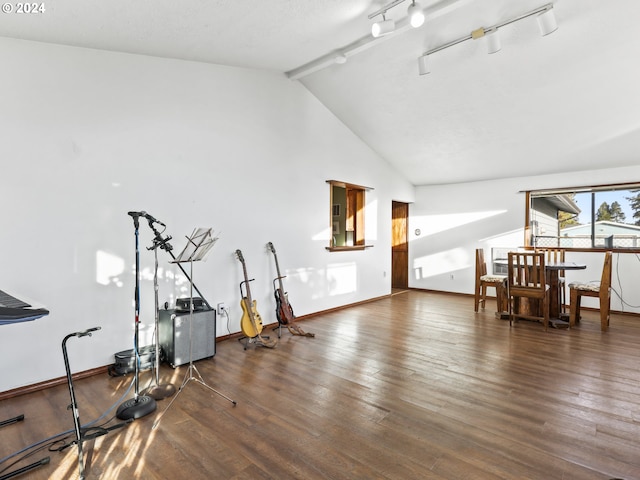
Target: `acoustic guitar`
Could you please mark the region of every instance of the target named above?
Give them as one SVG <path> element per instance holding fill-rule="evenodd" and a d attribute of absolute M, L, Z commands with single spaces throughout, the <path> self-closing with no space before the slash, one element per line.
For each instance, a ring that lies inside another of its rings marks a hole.
<path fill-rule="evenodd" d="M 275 248 L 272 242 L 268 242 L 267 246 L 274 256 L 277 274 L 277 278 L 273 280 L 274 292 L 276 303 L 276 314 L 279 324 L 287 327 L 290 332 L 294 335 L 313 337 L 316 335 L 312 333 L 304 332 L 295 322 L 295 317 L 292 306 L 289 302 L 287 293 L 284 290 L 282 279 L 286 277 L 281 275 L 277 256 Z M 276 286 L 276 281 L 278 282 L 278 286 Z"/>
<path fill-rule="evenodd" d="M 257 310 L 256 301 L 252 299 L 249 283 L 254 279 L 249 280 L 245 260 L 241 251 L 238 248 L 235 253 L 238 259 L 242 264 L 243 269 L 244 281 L 240 284 L 241 296 L 242 294 L 242 284 L 245 284 L 245 293 L 240 302 L 243 313 L 241 320 L 241 328 L 242 332 L 249 340 L 254 341 L 266 347 L 273 348 L 277 342 L 270 342 L 264 341 L 269 337 L 262 337 L 261 333 L 263 329 L 262 320 L 260 315 Z"/>

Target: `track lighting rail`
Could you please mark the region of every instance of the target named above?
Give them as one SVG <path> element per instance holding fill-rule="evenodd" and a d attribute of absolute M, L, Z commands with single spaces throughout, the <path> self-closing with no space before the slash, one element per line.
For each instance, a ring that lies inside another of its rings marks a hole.
<path fill-rule="evenodd" d="M 550 3 L 515 17 L 486 28 L 482 27 L 472 31 L 470 34 L 424 52 L 418 59 L 419 74 L 423 75 L 430 72 L 427 63 L 428 56 L 440 51 L 471 39 L 479 39 L 491 33 L 495 33 L 502 27 L 534 15 L 539 15 L 538 20 L 542 36 L 553 32 L 557 27 L 552 11 L 554 4 Z M 500 49 L 499 44 L 497 48 L 489 51 L 490 54 Z M 551 19 L 547 18 L 543 20 L 543 16 L 551 17 Z"/>
<path fill-rule="evenodd" d="M 368 19 L 372 19 L 377 16 L 382 14 L 383 15 L 389 10 L 394 7 L 402 3 L 407 0 L 394 0 L 394 1 L 383 7 L 377 11 L 369 15 L 368 14 Z"/>

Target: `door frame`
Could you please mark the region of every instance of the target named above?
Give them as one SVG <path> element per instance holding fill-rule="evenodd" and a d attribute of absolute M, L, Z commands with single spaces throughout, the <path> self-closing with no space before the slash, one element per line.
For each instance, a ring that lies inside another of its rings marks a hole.
<path fill-rule="evenodd" d="M 392 200 L 392 206 L 391 251 L 391 288 L 408 289 L 409 262 L 408 237 L 409 203 L 401 202 Z"/>

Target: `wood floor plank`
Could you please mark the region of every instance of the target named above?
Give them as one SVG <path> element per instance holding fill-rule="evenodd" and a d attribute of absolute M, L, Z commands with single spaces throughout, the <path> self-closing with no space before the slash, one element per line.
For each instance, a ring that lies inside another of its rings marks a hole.
<path fill-rule="evenodd" d="M 578 327 L 545 332 L 539 323 L 520 321 L 514 324 L 494 318 L 494 302 L 488 300 L 486 310 L 474 314 L 472 297 L 409 290 L 397 295 L 307 319 L 302 324 L 317 337 L 294 337 L 285 330 L 275 350 L 251 346 L 246 351 L 235 338 L 217 343 L 216 357 L 194 362 L 206 385 L 237 401 L 237 406 L 195 381 L 189 380 L 166 412 L 171 398 L 158 401 L 158 411 L 84 445 L 88 479 L 207 479 L 338 479 L 414 479 L 455 480 L 466 479 L 605 480 L 613 478 L 640 480 L 640 318 L 628 315 L 612 315 L 610 331 L 601 333 L 598 312 L 585 311 Z M 1 429 L 0 456 L 6 457 L 24 447 L 66 431 L 66 442 L 73 440 L 73 419 L 66 385 L 7 399 L 0 403 L 1 418 L 25 413 L 25 421 Z M 114 414 L 108 410 L 131 396 L 131 377 L 97 376 L 74 382 L 81 420 L 105 422 Z M 61 452 L 39 451 L 17 467 L 49 454 L 51 463 L 21 477 L 34 480 L 78 478 L 77 446 L 72 445 Z M 174 369 L 162 365 L 160 380 L 181 386 L 188 367 Z M 153 372 L 141 372 L 140 385 L 152 384 Z"/>

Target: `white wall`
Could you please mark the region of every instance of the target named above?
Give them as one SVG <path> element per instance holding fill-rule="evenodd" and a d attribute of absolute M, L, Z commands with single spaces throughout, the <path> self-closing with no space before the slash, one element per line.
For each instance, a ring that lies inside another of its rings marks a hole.
<path fill-rule="evenodd" d="M 410 268 L 409 287 L 472 294 L 474 290 L 475 260 L 475 249 L 482 247 L 490 271 L 491 247 L 515 248 L 524 245 L 525 196 L 523 191 L 535 189 L 602 185 L 637 181 L 640 177 L 640 166 L 634 167 L 542 176 L 434 186 L 417 187 L 415 204 L 410 207 L 409 239 Z M 640 294 L 635 287 L 640 279 L 640 262 L 636 254 L 614 254 L 612 285 L 615 291 L 622 294 L 623 302 L 614 293 L 611 304 L 612 309 L 630 312 L 640 312 Z M 603 257 L 602 253 L 576 253 L 567 254 L 566 260 L 588 264 L 586 271 L 566 271 L 567 282 L 600 280 Z M 597 307 L 597 300 L 586 298 L 582 305 Z M 422 231 L 416 236 L 415 229 Z"/>
<path fill-rule="evenodd" d="M 252 292 L 265 323 L 276 322 L 271 280 L 276 276 L 273 258 L 264 245 L 272 240 L 277 250 L 291 302 L 298 316 L 389 294 L 391 200 L 413 201 L 414 188 L 365 145 L 299 84 L 277 74 L 188 62 L 0 39 L 0 58 L 4 59 L 0 83 L 1 179 L 0 289 L 43 303 L 52 313 L 33 322 L 1 326 L 0 392 L 65 375 L 60 341 L 65 335 L 99 325 L 103 329 L 89 338 L 68 340 L 73 372 L 113 363 L 113 353 L 133 347 L 135 240 L 133 222 L 127 211 L 145 210 L 166 224 L 176 256 L 194 227 L 213 227 L 221 236 L 206 260 L 194 265 L 194 282 L 212 305 L 224 301 L 230 309 L 230 321 L 218 318 L 217 336 L 239 331 L 241 265 L 234 256 L 235 249 L 242 249 L 252 281 Z M 328 178 L 374 187 L 367 196 L 366 234 L 373 248 L 358 252 L 329 253 L 329 191 Z M 152 233 L 144 221 L 139 229 L 141 268 L 141 344 L 151 343 L 154 314 Z M 188 294 L 188 286 L 167 252 L 159 251 L 160 304 Z"/>

